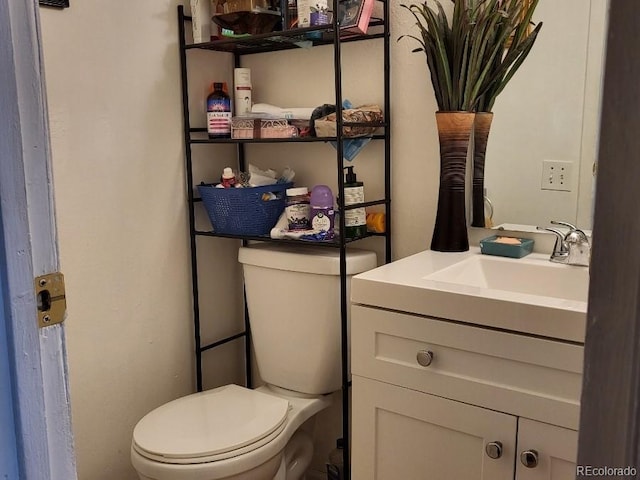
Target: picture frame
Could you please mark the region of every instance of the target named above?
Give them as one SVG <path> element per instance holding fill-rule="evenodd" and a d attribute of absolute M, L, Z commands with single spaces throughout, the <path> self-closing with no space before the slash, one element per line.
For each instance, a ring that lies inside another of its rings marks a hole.
<path fill-rule="evenodd" d="M 70 7 L 69 0 L 39 0 L 40 7 L 41 6 L 58 8 L 63 9 L 61 8 L 66 8 Z"/>
<path fill-rule="evenodd" d="M 374 0 L 340 0 L 338 8 L 338 19 L 340 26 L 341 34 L 366 34 L 373 10 Z"/>

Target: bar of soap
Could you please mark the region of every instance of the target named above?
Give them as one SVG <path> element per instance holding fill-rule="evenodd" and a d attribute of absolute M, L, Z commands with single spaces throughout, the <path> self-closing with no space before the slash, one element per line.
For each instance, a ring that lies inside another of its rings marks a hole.
<path fill-rule="evenodd" d="M 499 236 L 493 241 L 496 243 L 506 244 L 511 245 L 521 245 L 522 243 L 520 239 L 511 237 L 505 237 Z"/>
<path fill-rule="evenodd" d="M 532 239 L 510 237 L 494 235 L 479 241 L 482 254 L 493 255 L 512 258 L 521 258 L 532 252 L 534 243 Z"/>

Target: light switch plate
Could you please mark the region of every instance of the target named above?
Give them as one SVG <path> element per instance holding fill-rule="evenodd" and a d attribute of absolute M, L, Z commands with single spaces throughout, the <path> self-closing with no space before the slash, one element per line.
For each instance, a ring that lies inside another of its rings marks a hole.
<path fill-rule="evenodd" d="M 571 191 L 572 183 L 572 178 L 573 162 L 567 161 L 545 160 L 542 163 L 542 175 L 541 190 Z"/>

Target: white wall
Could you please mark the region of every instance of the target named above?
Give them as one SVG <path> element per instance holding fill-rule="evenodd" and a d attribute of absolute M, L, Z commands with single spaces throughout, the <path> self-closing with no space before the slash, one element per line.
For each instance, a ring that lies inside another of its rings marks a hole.
<path fill-rule="evenodd" d="M 128 462 L 132 427 L 150 409 L 193 390 L 193 351 L 188 229 L 184 168 L 176 7 L 178 0 L 139 0 L 135 2 L 73 2 L 70 10 L 41 10 L 52 141 L 57 214 L 62 269 L 66 276 L 69 314 L 67 328 L 73 418 L 80 480 L 132 480 L 136 477 Z M 392 198 L 394 257 L 399 258 L 429 248 L 437 198 L 439 160 L 434 113 L 436 106 L 423 54 L 411 54 L 412 43 L 394 39 L 413 30 L 413 18 L 395 2 L 391 2 L 392 64 Z M 244 64 L 253 68 L 254 101 L 297 106 L 333 102 L 330 48 L 322 48 L 310 53 L 302 50 L 247 57 Z M 236 242 L 231 240 L 200 238 L 203 310 L 205 342 L 238 332 L 242 325 L 230 318 L 238 317 L 239 270 L 235 261 Z M 249 158 L 261 166 L 292 166 L 298 173 L 298 184 L 337 183 L 335 153 L 328 144 L 248 146 Z M 356 103 L 382 102 L 380 42 L 345 45 L 346 74 L 343 95 Z M 189 60 L 199 73 L 191 78 L 192 123 L 204 125 L 203 99 L 212 80 L 231 80 L 230 58 L 213 52 L 190 52 Z M 205 354 L 205 387 L 242 379 L 242 342 Z M 373 141 L 354 162 L 359 178 L 365 182 L 367 200 L 382 195 L 382 143 Z M 215 179 L 233 152 L 233 147 L 195 146 L 195 181 Z M 339 430 L 339 416 L 335 410 L 320 422 Z M 324 458 L 334 438 L 323 438 L 318 458 Z M 372 238 L 358 246 L 380 250 L 382 241 Z"/>
<path fill-rule="evenodd" d="M 592 168 L 597 156 L 602 67 L 607 10 L 605 1 L 566 0 L 559 2 L 552 0 L 541 0 L 533 20 L 543 22 L 543 27 L 528 58 L 498 99 L 494 109 L 494 119 L 487 147 L 485 181 L 488 195 L 494 206 L 494 224 L 508 223 L 536 225 L 547 225 L 550 219 L 577 222 L 582 228 L 591 229 L 593 181 Z M 570 161 L 573 165 L 569 191 L 541 190 L 543 160 Z"/>
<path fill-rule="evenodd" d="M 193 390 L 191 309 L 188 252 L 188 229 L 185 204 L 175 1 L 148 0 L 133 2 L 73 2 L 70 10 L 40 9 L 48 93 L 61 266 L 66 278 L 69 317 L 66 321 L 73 422 L 80 480 L 136 479 L 128 461 L 132 427 L 150 409 Z"/>

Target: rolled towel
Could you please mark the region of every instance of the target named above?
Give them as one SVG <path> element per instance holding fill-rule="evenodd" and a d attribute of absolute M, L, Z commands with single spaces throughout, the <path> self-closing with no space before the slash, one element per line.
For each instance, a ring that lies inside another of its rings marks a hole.
<path fill-rule="evenodd" d="M 289 119 L 294 119 L 309 120 L 314 109 L 314 107 L 308 108 L 303 107 L 287 108 L 283 108 L 273 105 L 262 103 L 257 103 L 253 105 L 251 110 L 252 114 L 263 113 L 275 117 Z"/>

